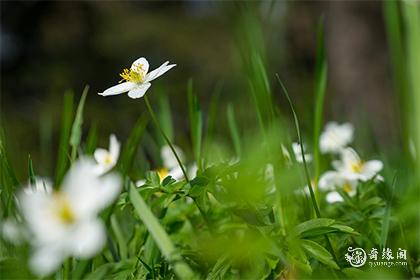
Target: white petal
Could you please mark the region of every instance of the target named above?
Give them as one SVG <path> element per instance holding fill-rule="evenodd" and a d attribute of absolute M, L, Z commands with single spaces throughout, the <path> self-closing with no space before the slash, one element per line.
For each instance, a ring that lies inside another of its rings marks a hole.
<path fill-rule="evenodd" d="M 157 78 L 165 73 L 171 69 L 176 66 L 176 64 L 166 65 L 169 63 L 168 61 L 166 62 L 156 69 L 147 74 L 145 80 L 147 82 L 149 82 Z"/>
<path fill-rule="evenodd" d="M 103 225 L 100 220 L 94 220 L 86 221 L 77 226 L 72 237 L 72 241 L 70 244 L 70 249 L 74 256 L 81 258 L 90 258 L 97 254 L 101 250 L 105 243 L 106 239 L 105 229 Z"/>
<path fill-rule="evenodd" d="M 196 163 L 194 163 L 190 165 L 187 172 L 189 177 L 192 178 L 196 177 L 198 169 L 198 167 Z"/>
<path fill-rule="evenodd" d="M 131 70 L 136 70 L 136 68 L 141 67 L 145 74 L 148 72 L 149 68 L 149 64 L 146 58 L 142 57 L 140 57 L 140 58 L 136 60 L 132 63 Z"/>
<path fill-rule="evenodd" d="M 176 166 L 176 167 L 170 170 L 169 169 L 169 174 L 167 175 L 169 175 L 173 178 L 178 181 L 184 179 L 184 176 L 182 170 L 180 166 Z"/>
<path fill-rule="evenodd" d="M 51 193 L 53 189 L 51 180 L 49 178 L 37 177 L 35 179 L 35 184 L 31 184 L 29 181 L 28 185 L 24 188 L 24 192 L 27 194 L 32 194 L 38 192 L 40 192 Z"/>
<path fill-rule="evenodd" d="M 135 185 L 137 186 L 135 187 L 141 187 L 146 184 L 146 180 L 142 179 L 141 179 L 137 181 L 136 181 Z"/>
<path fill-rule="evenodd" d="M 337 192 L 331 192 L 327 194 L 326 198 L 327 202 L 332 203 L 339 202 L 343 201 L 343 199 L 339 193 Z"/>
<path fill-rule="evenodd" d="M 114 86 L 107 89 L 103 92 L 102 93 L 98 93 L 99 95 L 106 96 L 115 95 L 130 91 L 131 90 L 136 86 L 136 84 L 132 82 L 125 82 Z"/>
<path fill-rule="evenodd" d="M 41 276 L 47 276 L 57 270 L 66 257 L 67 257 L 62 251 L 54 249 L 50 247 L 40 247 L 34 252 L 30 258 L 29 265 L 31 269 L 36 275 Z"/>
<path fill-rule="evenodd" d="M 161 158 L 163 162 L 163 166 L 167 169 L 170 170 L 175 168 L 179 166 L 179 164 L 176 158 L 169 145 L 164 145 L 161 149 Z M 185 162 L 185 157 L 183 152 L 180 147 L 176 146 L 177 145 L 172 145 L 181 162 Z"/>
<path fill-rule="evenodd" d="M 101 164 L 103 164 L 106 160 L 109 155 L 109 151 L 105 150 L 107 149 L 97 148 L 94 153 L 94 157 L 97 162 Z"/>
<path fill-rule="evenodd" d="M 151 85 L 150 83 L 144 83 L 137 86 L 129 91 L 128 94 L 129 97 L 134 99 L 143 97 L 146 92 Z"/>
<path fill-rule="evenodd" d="M 76 216 L 85 219 L 89 217 L 95 216 L 102 210 L 113 202 L 119 194 L 121 189 L 121 182 L 119 176 L 112 174 L 108 174 L 99 178 L 96 173 L 96 164 L 89 160 L 83 158 L 74 163 L 64 180 L 62 189 L 68 197 L 70 201 Z"/>
<path fill-rule="evenodd" d="M 372 160 L 365 163 L 364 162 L 363 169 L 360 174 L 361 176 L 361 180 L 366 181 L 372 179 L 377 173 L 381 171 L 383 167 L 383 163 L 381 161 L 377 160 Z"/>
<path fill-rule="evenodd" d="M 342 162 L 343 162 L 345 166 L 351 166 L 355 164 L 359 164 L 361 161 L 359 156 L 355 150 L 349 147 L 343 150 L 341 155 L 342 157 Z"/>
<path fill-rule="evenodd" d="M 338 186 L 342 185 L 343 181 L 343 179 L 341 178 L 339 173 L 334 171 L 327 171 L 320 177 L 318 185 L 320 190 L 331 190 Z"/>
<path fill-rule="evenodd" d="M 120 148 L 120 144 L 115 135 L 113 134 L 111 134 L 110 137 L 110 142 L 109 151 L 114 161 L 117 162 L 118 158 L 119 158 Z"/>

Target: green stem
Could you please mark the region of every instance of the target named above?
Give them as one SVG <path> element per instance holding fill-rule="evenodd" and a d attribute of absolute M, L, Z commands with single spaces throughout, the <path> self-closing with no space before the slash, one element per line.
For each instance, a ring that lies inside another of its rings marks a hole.
<path fill-rule="evenodd" d="M 166 142 L 169 146 L 177 161 L 181 169 L 186 181 L 189 183 L 190 182 L 185 169 L 171 142 L 164 132 L 152 108 L 148 99 L 147 95 L 144 96 L 146 106 L 151 116 L 153 121 Z"/>

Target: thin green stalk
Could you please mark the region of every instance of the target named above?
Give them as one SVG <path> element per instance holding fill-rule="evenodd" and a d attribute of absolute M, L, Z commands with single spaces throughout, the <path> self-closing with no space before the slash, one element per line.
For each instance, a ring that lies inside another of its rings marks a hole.
<path fill-rule="evenodd" d="M 111 226 L 116 237 L 119 249 L 120 258 L 123 260 L 127 258 L 128 254 L 127 249 L 127 243 L 125 240 L 119 224 L 116 216 L 115 215 L 111 215 Z"/>
<path fill-rule="evenodd" d="M 301 136 L 299 122 L 295 110 L 288 93 L 284 85 L 279 78 L 278 74 L 276 74 L 278 81 L 282 88 L 293 114 L 296 130 L 301 151 L 304 169 L 304 171 L 309 189 L 310 194 L 312 202 L 317 218 L 321 218 L 321 215 L 318 204 L 316 200 L 315 194 L 313 190 L 311 181 L 309 173 L 305 156 L 305 153 L 303 149 L 302 138 Z M 325 239 L 328 247 L 338 266 L 338 260 L 336 256 L 330 240 L 329 239 L 327 234 L 325 234 Z"/>
<path fill-rule="evenodd" d="M 190 182 L 188 176 L 184 167 L 172 144 L 168 137 L 166 135 L 159 123 L 155 114 L 152 108 L 148 99 L 147 95 L 144 96 L 146 106 L 151 116 L 153 121 L 157 127 L 162 136 L 166 142 L 169 146 L 177 161 L 181 169 L 186 181 L 189 183 Z"/>

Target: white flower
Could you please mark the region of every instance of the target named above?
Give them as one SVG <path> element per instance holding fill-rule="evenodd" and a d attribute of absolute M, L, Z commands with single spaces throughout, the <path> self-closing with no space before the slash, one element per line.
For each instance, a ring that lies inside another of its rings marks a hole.
<path fill-rule="evenodd" d="M 329 122 L 326 126 L 323 132 L 320 137 L 320 151 L 323 153 L 338 153 L 349 144 L 353 141 L 353 136 L 354 128 L 352 124 L 348 123 L 339 124 L 335 122 Z"/>
<path fill-rule="evenodd" d="M 146 180 L 144 179 L 140 179 L 135 182 L 136 187 L 141 187 L 145 185 L 146 184 Z"/>
<path fill-rule="evenodd" d="M 340 194 L 340 193 L 336 191 L 336 188 L 340 188 L 343 192 L 347 193 L 351 197 L 356 194 L 357 180 L 349 180 L 342 176 L 339 172 L 335 171 L 327 171 L 320 177 L 318 186 L 320 190 L 329 192 L 326 197 L 327 202 L 332 203 L 336 202 L 343 201 L 343 199 Z"/>
<path fill-rule="evenodd" d="M 146 92 L 151 85 L 151 81 L 162 75 L 172 68 L 176 66 L 176 64 L 169 64 L 168 60 L 155 70 L 148 72 L 149 68 L 149 63 L 143 56 L 132 63 L 130 70 L 124 69 L 120 75 L 125 81 L 104 91 L 104 92 L 97 94 L 104 96 L 114 95 L 121 94 L 127 91 L 130 98 L 139 98 L 143 97 Z"/>
<path fill-rule="evenodd" d="M 299 143 L 294 142 L 293 144 L 292 142 L 292 149 L 294 153 L 296 161 L 300 163 L 303 163 L 303 158 L 301 148 Z M 304 154 L 306 162 L 308 162 L 312 161 L 312 155 L 307 153 L 306 152 L 306 148 L 304 144 L 303 145 L 303 150 L 305 154 Z"/>
<path fill-rule="evenodd" d="M 104 226 L 98 217 L 98 213 L 113 202 L 120 193 L 120 179 L 117 175 L 109 174 L 99 178 L 95 171 L 95 164 L 92 160 L 82 159 L 74 164 L 64 179 L 63 184 L 60 191 L 49 193 L 39 190 L 28 195 L 24 190 L 18 196 L 23 216 L 28 225 L 31 235 L 30 240 L 33 246 L 33 252 L 30 259 L 30 267 L 36 275 L 44 276 L 54 272 L 67 257 L 72 256 L 79 258 L 89 258 L 94 256 L 103 246 L 106 240 L 106 236 Z"/>
<path fill-rule="evenodd" d="M 97 174 L 101 175 L 107 172 L 113 168 L 116 164 L 118 160 L 120 151 L 120 144 L 113 133 L 112 135 L 111 133 L 110 138 L 109 150 L 104 149 L 100 148 L 97 148 L 94 153 L 94 157 L 97 163 L 96 170 Z"/>
<path fill-rule="evenodd" d="M 373 178 L 381 171 L 383 167 L 383 163 L 378 160 L 362 161 L 358 155 L 352 148 L 348 147 L 341 151 L 341 161 L 334 161 L 333 165 L 340 175 L 347 180 L 354 180 L 367 181 Z"/>

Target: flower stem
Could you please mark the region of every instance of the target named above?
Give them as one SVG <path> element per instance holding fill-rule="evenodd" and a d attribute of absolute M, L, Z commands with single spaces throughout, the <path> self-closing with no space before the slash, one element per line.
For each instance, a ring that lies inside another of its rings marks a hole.
<path fill-rule="evenodd" d="M 177 161 L 188 184 L 190 182 L 185 169 L 171 142 L 164 132 L 156 117 L 156 116 L 152 108 L 148 99 L 147 95 L 144 96 L 146 106 L 151 116 L 153 121 L 166 142 L 169 146 Z"/>

